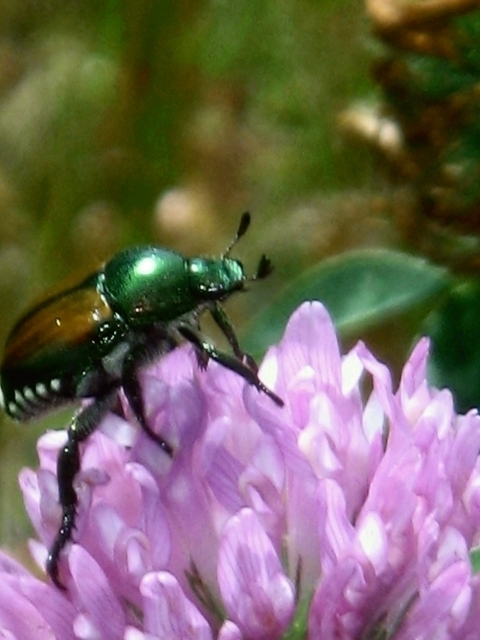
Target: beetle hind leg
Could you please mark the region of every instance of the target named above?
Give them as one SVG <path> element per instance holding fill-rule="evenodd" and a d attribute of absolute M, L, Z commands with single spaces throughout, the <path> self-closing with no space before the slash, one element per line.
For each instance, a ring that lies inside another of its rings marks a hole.
<path fill-rule="evenodd" d="M 118 389 L 113 389 L 104 396 L 94 401 L 74 417 L 67 433 L 67 441 L 60 451 L 57 460 L 57 475 L 59 494 L 59 500 L 62 511 L 61 524 L 47 557 L 46 570 L 52 581 L 58 588 L 65 589 L 59 578 L 59 560 L 61 552 L 66 545 L 72 538 L 76 520 L 76 511 L 78 500 L 74 485 L 74 479 L 80 468 L 80 443 L 89 437 L 98 426 L 102 419 L 115 403 L 118 395 Z"/>

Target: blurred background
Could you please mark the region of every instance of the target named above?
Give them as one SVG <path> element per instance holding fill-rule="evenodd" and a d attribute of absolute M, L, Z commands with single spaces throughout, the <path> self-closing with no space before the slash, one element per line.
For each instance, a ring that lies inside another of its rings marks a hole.
<path fill-rule="evenodd" d="M 0 338 L 2 345 L 14 321 L 30 299 L 73 271 L 88 272 L 121 248 L 135 243 L 158 243 L 188 254 L 221 254 L 233 236 L 243 210 L 252 212 L 252 227 L 234 252 L 253 274 L 260 254 L 266 252 L 276 266 L 273 275 L 227 305 L 246 347 L 260 357 L 268 344 L 278 340 L 289 314 L 303 299 L 323 299 L 334 317 L 345 349 L 362 337 L 397 376 L 415 337 L 426 332 L 433 338 L 432 381 L 451 386 L 461 411 L 477 405 L 480 383 L 479 288 L 478 284 L 480 213 L 480 122 L 478 108 L 480 89 L 480 19 L 473 0 L 366 0 L 203 0 L 105 0 L 24 0 L 0 0 Z M 21 466 L 36 466 L 35 439 L 47 428 L 68 423 L 69 413 L 25 428 L 0 418 L 0 542 L 19 554 L 29 531 L 16 479 Z"/>

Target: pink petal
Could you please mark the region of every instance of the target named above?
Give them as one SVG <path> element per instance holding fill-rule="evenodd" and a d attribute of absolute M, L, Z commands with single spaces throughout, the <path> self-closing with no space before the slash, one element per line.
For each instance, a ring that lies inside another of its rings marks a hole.
<path fill-rule="evenodd" d="M 123 606 L 114 592 L 105 575 L 95 560 L 79 545 L 74 544 L 71 548 L 68 559 L 72 580 L 71 588 L 75 589 L 76 596 L 75 600 L 80 606 L 92 627 L 97 630 L 103 640 L 117 640 L 122 637 L 126 620 Z"/>
<path fill-rule="evenodd" d="M 253 640 L 275 638 L 285 630 L 292 617 L 294 608 L 294 589 L 290 580 L 285 576 L 280 562 L 271 542 L 260 525 L 256 514 L 250 509 L 243 509 L 238 515 L 230 519 L 224 529 L 219 553 L 218 570 L 218 583 L 229 616 L 238 626 L 245 636 Z"/>
<path fill-rule="evenodd" d="M 174 576 L 167 572 L 148 573 L 141 583 L 140 590 L 144 600 L 144 627 L 146 631 L 163 640 L 213 640 L 209 625 L 195 606 L 188 600 Z"/>

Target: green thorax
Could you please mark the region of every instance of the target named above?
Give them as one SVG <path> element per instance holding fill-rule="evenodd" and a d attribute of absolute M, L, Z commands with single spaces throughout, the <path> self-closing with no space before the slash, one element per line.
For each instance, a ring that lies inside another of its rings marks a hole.
<path fill-rule="evenodd" d="M 168 323 L 196 310 L 201 305 L 213 300 L 221 300 L 234 291 L 242 288 L 245 275 L 241 263 L 232 259 L 210 259 L 198 258 L 188 259 L 176 252 L 152 246 L 124 250 L 114 257 L 104 268 L 102 287 L 113 310 L 118 313 L 132 326 L 144 326 L 157 323 Z"/>

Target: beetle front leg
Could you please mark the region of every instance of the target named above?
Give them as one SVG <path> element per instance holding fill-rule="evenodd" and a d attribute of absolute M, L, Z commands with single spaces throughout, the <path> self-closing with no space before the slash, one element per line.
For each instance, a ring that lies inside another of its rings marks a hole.
<path fill-rule="evenodd" d="M 209 309 L 212 317 L 227 339 L 231 347 L 233 352 L 237 358 L 247 363 L 248 367 L 256 372 L 258 371 L 258 365 L 252 356 L 241 349 L 238 339 L 233 326 L 228 316 L 222 307 L 217 302 Z"/>
<path fill-rule="evenodd" d="M 61 551 L 71 539 L 75 528 L 76 510 L 78 500 L 74 485 L 74 479 L 80 468 L 80 452 L 79 447 L 80 443 L 90 436 L 113 405 L 119 392 L 115 389 L 102 398 L 93 402 L 74 417 L 67 433 L 67 441 L 59 453 L 57 461 L 57 475 L 60 505 L 62 510 L 61 524 L 47 558 L 46 570 L 52 581 L 60 590 L 65 588 L 60 581 L 58 564 Z"/>
<path fill-rule="evenodd" d="M 240 359 L 218 350 L 214 346 L 204 339 L 202 335 L 196 331 L 189 325 L 181 325 L 177 327 L 182 336 L 194 346 L 199 352 L 202 359 L 211 359 L 217 362 L 226 368 L 238 374 L 249 384 L 256 387 L 260 391 L 264 393 L 274 401 L 279 407 L 284 405 L 284 401 L 258 379 L 257 371 Z"/>

